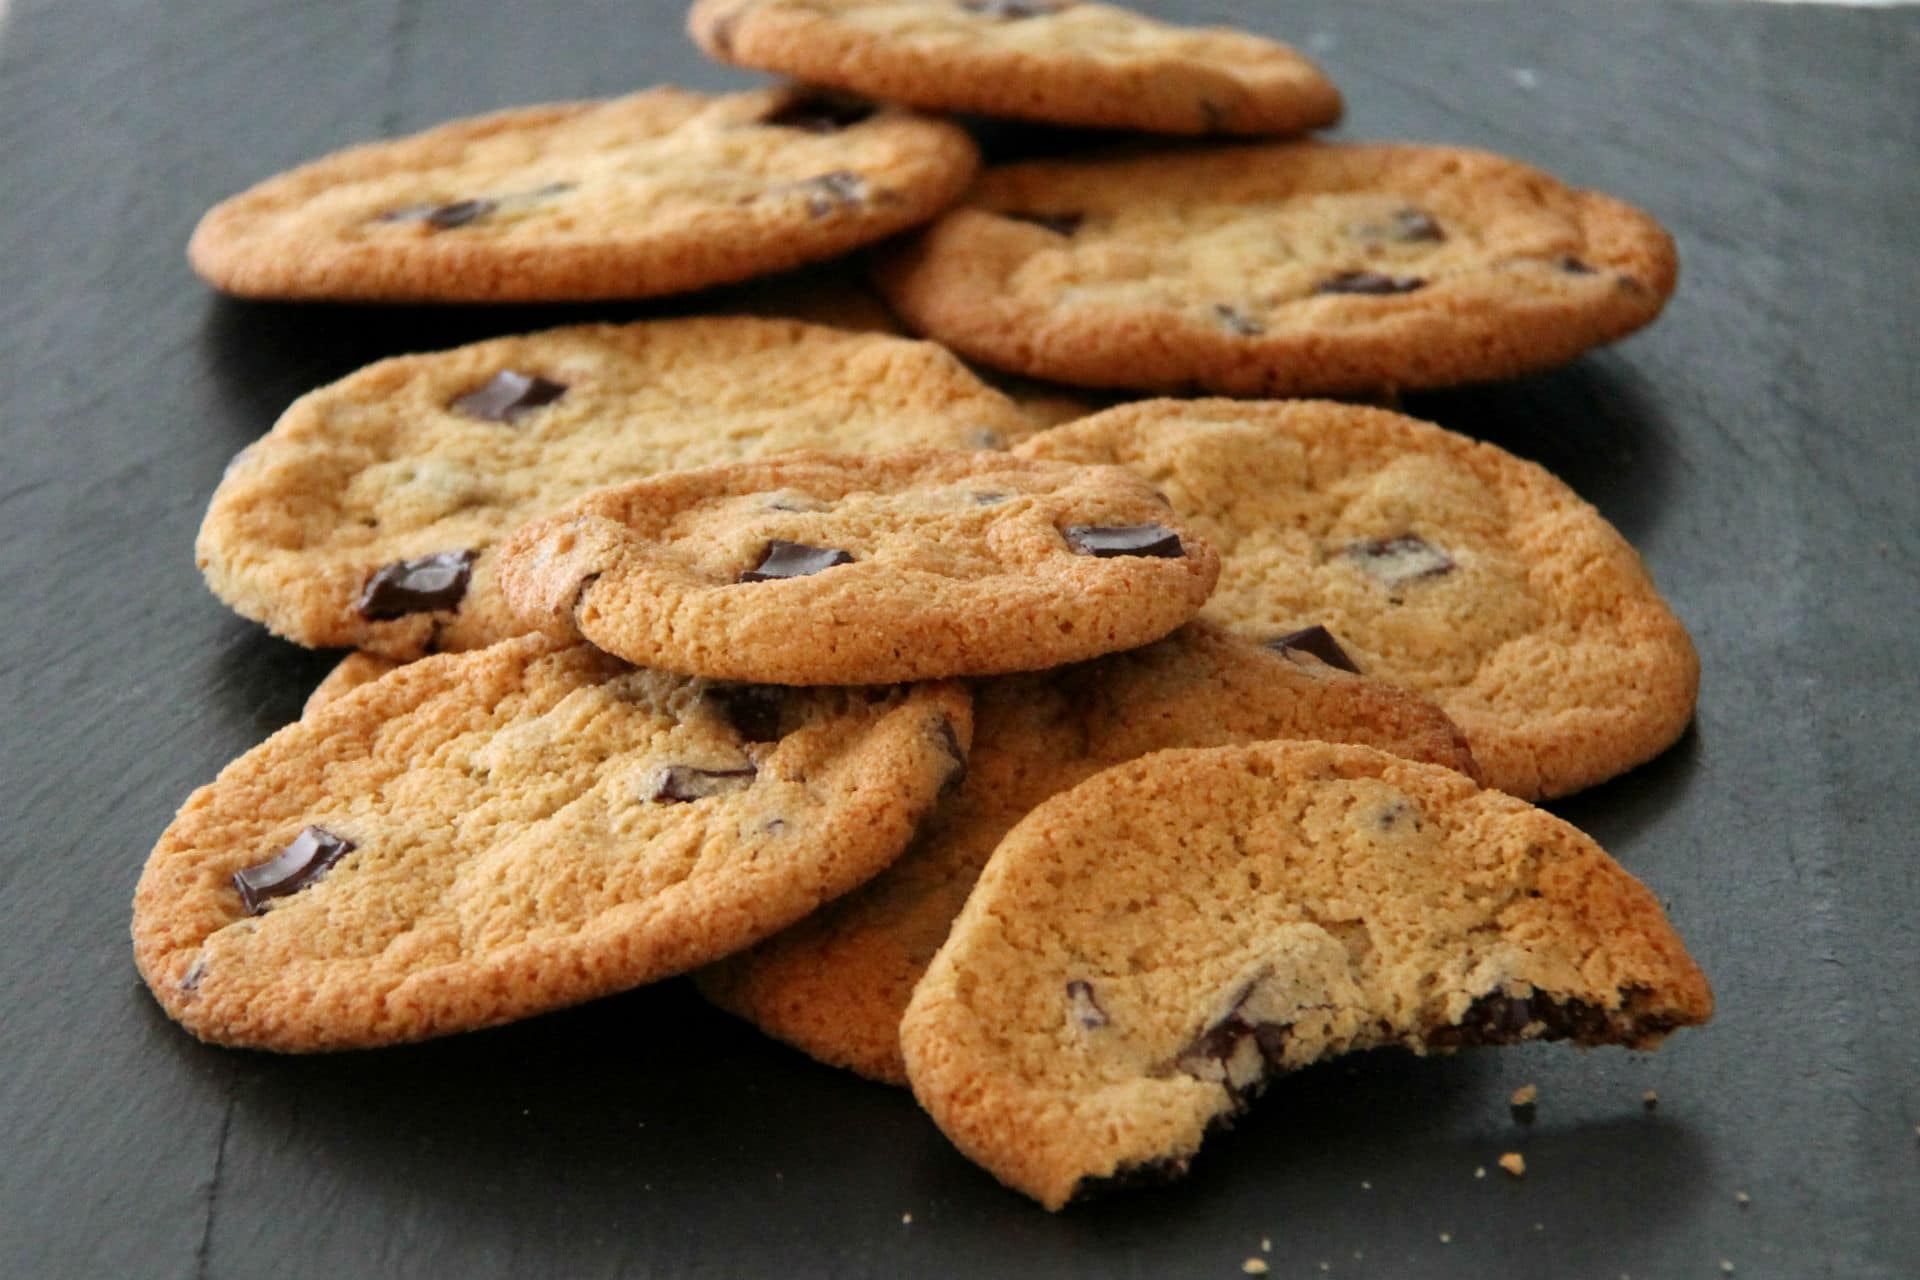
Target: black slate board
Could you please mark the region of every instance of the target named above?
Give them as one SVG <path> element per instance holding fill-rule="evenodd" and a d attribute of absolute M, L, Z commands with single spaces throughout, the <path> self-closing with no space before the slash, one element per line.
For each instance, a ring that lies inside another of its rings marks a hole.
<path fill-rule="evenodd" d="M 1561 806 L 1658 890 L 1718 987 L 1719 1019 L 1651 1057 L 1539 1047 L 1426 1061 L 1382 1054 L 1281 1083 L 1237 1133 L 1213 1140 L 1188 1183 L 1048 1216 L 971 1169 L 901 1095 L 816 1066 L 709 1010 L 677 982 L 499 1032 L 397 1051 L 298 1061 L 203 1048 L 165 1021 L 132 973 L 127 900 L 146 850 L 188 791 L 289 718 L 332 659 L 287 647 L 224 611 L 198 583 L 190 541 L 224 461 L 301 392 L 373 358 L 571 318 L 579 312 L 304 309 L 223 303 L 189 276 L 180 248 L 203 207 L 267 173 L 335 146 L 505 104 L 612 92 L 658 80 L 721 88 L 743 79 L 703 64 L 680 36 L 678 6 L 632 0 L 477 6 L 438 0 L 15 1 L 0 33 L 0 576 L 5 604 L 0 767 L 0 1276 L 1234 1275 L 1267 1235 L 1276 1276 L 1699 1276 L 1898 1277 L 1920 1272 L 1920 955 L 1914 862 L 1920 374 L 1920 16 L 1913 11 L 1533 0 L 1155 4 L 1154 12 L 1271 30 L 1315 51 L 1349 93 L 1349 133 L 1487 144 L 1646 205 L 1677 232 L 1684 264 L 1681 294 L 1654 330 L 1564 371 L 1516 385 L 1416 398 L 1411 409 L 1543 461 L 1588 496 L 1638 545 L 1699 640 L 1707 677 L 1696 730 L 1651 767 Z M 1540 1120 L 1524 1130 L 1507 1118 L 1508 1090 L 1539 1083 Z M 1507 1148 L 1528 1156 L 1522 1182 L 1492 1168 Z"/>

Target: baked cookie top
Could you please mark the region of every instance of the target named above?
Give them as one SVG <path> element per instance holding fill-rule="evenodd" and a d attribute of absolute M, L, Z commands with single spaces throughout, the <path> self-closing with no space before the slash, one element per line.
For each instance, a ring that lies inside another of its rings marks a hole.
<path fill-rule="evenodd" d="M 285 637 L 310 647 L 357 647 L 397 657 L 476 647 L 523 632 L 497 593 L 492 547 L 512 529 L 599 486 L 709 463 L 810 448 L 848 451 L 996 447 L 1030 432 L 1030 420 L 936 345 L 773 320 L 705 318 L 560 329 L 379 362 L 296 401 L 268 434 L 237 456 L 213 496 L 196 545 L 199 566 L 216 596 Z"/>
<path fill-rule="evenodd" d="M 1032 438 L 1022 450 L 1034 457 L 1124 465 L 1155 485 L 1221 554 L 1223 575 L 1203 615 L 1259 642 L 1320 623 L 1335 635 L 1362 672 L 1432 698 L 1465 730 L 1489 785 L 1528 799 L 1564 795 L 1621 773 L 1671 746 L 1691 719 L 1699 681 L 1699 663 L 1687 632 L 1659 595 L 1638 555 L 1592 507 L 1545 470 L 1499 449 L 1391 412 L 1322 402 L 1269 403 L 1216 401 L 1152 401 L 1118 408 Z"/>
<path fill-rule="evenodd" d="M 708 962 L 761 938 L 876 873 L 898 853 L 962 764 L 971 729 L 967 694 L 956 684 L 865 690 L 783 690 L 721 686 L 631 668 L 588 647 L 525 637 L 482 651 L 415 662 L 325 704 L 230 765 L 187 801 L 152 853 L 135 894 L 133 932 L 138 968 L 168 1013 L 204 1040 L 289 1052 L 406 1042 L 502 1022 L 605 995 Z"/>
<path fill-rule="evenodd" d="M 1359 743 L 1471 773 L 1475 766 L 1461 734 L 1437 708 L 1417 697 L 1326 664 L 1306 648 L 1265 648 L 1196 621 L 1151 646 L 1052 671 L 980 681 L 975 687 L 975 732 L 966 780 L 943 804 L 910 849 L 875 880 L 761 944 L 699 972 L 697 985 L 714 1002 L 821 1060 L 889 1083 L 906 1084 L 898 1031 L 908 1000 L 1001 838 L 1035 806 L 1113 764 L 1170 747 L 1210 746 L 1279 738 L 1308 738 Z"/>
<path fill-rule="evenodd" d="M 1123 128 L 1170 134 L 1294 134 L 1337 122 L 1343 108 L 1338 91 L 1317 67 L 1283 43 L 1231 30 L 1176 27 L 1112 5 L 1058 0 L 697 0 L 687 22 L 694 40 L 717 59 L 930 110 L 969 112 L 1077 126 Z"/>
<path fill-rule="evenodd" d="M 876 278 L 903 319 L 970 358 L 1013 371 L 1084 385 L 1169 390 L 1191 387 L 1242 395 L 1346 394 L 1503 378 L 1555 365 L 1651 322 L 1674 289 L 1677 267 L 1672 239 L 1648 216 L 1608 196 L 1566 187 L 1538 169 L 1482 151 L 1404 144 L 1303 142 L 1130 153 L 1094 159 L 1034 162 L 989 169 L 957 208 L 883 262 Z"/>
<path fill-rule="evenodd" d="M 1418 1051 L 1542 1039 L 1650 1047 L 1669 1031 L 1710 1017 L 1710 989 L 1650 892 L 1571 825 L 1448 770 L 1360 747 L 1305 742 L 1154 754 L 1103 773 L 1038 807 L 1003 840 L 911 1002 L 900 1033 L 915 1096 L 958 1147 L 1004 1182 L 1055 1209 L 1101 1182 L 1180 1174 L 1210 1126 L 1243 1107 L 1270 1075 L 1353 1050 L 1398 1043 Z"/>
<path fill-rule="evenodd" d="M 189 259 L 201 275 L 223 291 L 249 297 L 383 301 L 538 301 L 644 297 L 701 288 L 830 258 L 928 219 L 960 195 L 979 163 L 973 142 L 955 126 L 892 108 L 849 103 L 806 90 L 781 88 L 717 97 L 661 87 L 616 99 L 528 107 L 457 121 L 412 136 L 350 148 L 281 174 L 219 204 L 202 219 L 189 244 Z"/>
<path fill-rule="evenodd" d="M 500 585 L 526 620 L 583 636 L 605 650 L 646 666 L 719 678 L 794 684 L 862 684 L 1042 669 L 1148 643 L 1197 613 L 1217 577 L 1217 558 L 1143 481 L 1119 467 L 1079 467 L 982 452 L 912 451 L 863 457 L 815 454 L 703 468 L 600 491 L 516 532 L 501 549 Z"/>

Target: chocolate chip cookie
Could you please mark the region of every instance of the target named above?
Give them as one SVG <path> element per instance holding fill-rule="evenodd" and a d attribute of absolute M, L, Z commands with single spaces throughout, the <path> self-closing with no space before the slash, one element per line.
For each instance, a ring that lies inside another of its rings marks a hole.
<path fill-rule="evenodd" d="M 862 457 L 816 454 L 709 467 L 600 491 L 516 532 L 500 550 L 500 586 L 528 622 L 583 636 L 605 650 L 649 667 L 719 678 L 793 684 L 863 684 L 1042 669 L 1148 643 L 1193 617 L 1216 581 L 1217 558 L 1145 483 L 1120 467 L 1078 467 L 983 452 L 915 451 Z"/>
<path fill-rule="evenodd" d="M 1322 632 L 1273 648 L 1255 645 L 1198 621 L 1147 647 L 1044 673 L 984 680 L 975 686 L 975 732 L 968 773 L 906 854 L 868 885 L 758 946 L 700 972 L 696 980 L 709 999 L 819 1059 L 889 1083 L 906 1084 L 898 1031 L 909 998 L 1000 839 L 1035 806 L 1113 764 L 1169 747 L 1210 746 L 1279 738 L 1311 738 L 1359 743 L 1472 773 L 1474 762 L 1459 731 L 1431 703 L 1328 664 L 1319 654 L 1340 661 L 1338 646 Z"/>
<path fill-rule="evenodd" d="M 399 658 L 476 647 L 522 632 L 497 593 L 492 546 L 514 528 L 595 488 L 685 467 L 814 447 L 850 452 L 928 446 L 958 449 L 996 447 L 1031 431 L 1028 419 L 934 344 L 751 318 L 711 318 L 561 329 L 380 362 L 298 400 L 267 435 L 236 458 L 213 497 L 196 545 L 199 565 L 216 596 L 290 640 L 313 647 L 356 647 Z"/>
<path fill-rule="evenodd" d="M 957 685 L 808 691 L 720 685 L 634 669 L 590 648 L 528 636 L 478 652 L 423 659 L 330 701 L 233 763 L 187 801 L 152 853 L 135 895 L 133 933 L 138 968 L 168 1013 L 206 1041 L 286 1051 L 340 1049 L 408 1041 L 504 1022 L 614 992 L 709 962 L 763 937 L 871 876 L 896 856 L 962 766 L 971 726 L 967 694 Z"/>
<path fill-rule="evenodd" d="M 228 293 L 261 298 L 463 302 L 638 298 L 702 288 L 831 258 L 926 220 L 958 197 L 978 166 L 977 151 L 965 133 L 948 123 L 796 89 L 771 89 L 719 97 L 660 87 L 613 100 L 534 106 L 453 122 L 413 136 L 355 147 L 278 175 L 212 208 L 193 234 L 188 257 L 201 276 Z"/>
<path fill-rule="evenodd" d="M 1021 164 L 988 170 L 959 207 L 883 262 L 877 280 L 908 324 L 987 365 L 1069 383 L 1168 391 L 1194 387 L 1236 395 L 1359 394 L 1505 378 L 1559 364 L 1650 323 L 1674 289 L 1677 267 L 1673 240 L 1650 217 L 1606 195 L 1572 189 L 1530 166 L 1482 152 L 1431 145 L 1300 143 L 1152 152 Z"/>
<path fill-rule="evenodd" d="M 1496 448 L 1395 413 L 1321 402 L 1154 401 L 1117 408 L 1035 437 L 1022 448 L 1033 457 L 1127 466 L 1157 487 L 1222 554 L 1222 577 L 1204 615 L 1259 642 L 1319 624 L 1330 629 L 1363 672 L 1432 698 L 1465 730 L 1489 784 L 1527 799 L 1564 795 L 1621 773 L 1668 748 L 1691 721 L 1700 668 L 1688 634 L 1658 593 L 1638 555 L 1595 510 L 1545 470 Z"/>
<path fill-rule="evenodd" d="M 1338 91 L 1316 66 L 1285 44 L 1236 31 L 1175 27 L 1113 5 L 1059 0 L 698 0 L 689 16 L 689 30 L 701 47 L 719 60 L 930 110 L 967 112 L 1069 125 L 1131 129 L 1164 134 L 1294 134 L 1336 122 L 1343 108 Z"/>
<path fill-rule="evenodd" d="M 1362 747 L 1269 742 L 1252 746 L 1164 752 L 1112 769 L 1041 805 L 1004 839 L 913 997 L 901 1029 L 905 1060 L 916 1096 L 957 1146 L 1001 1180 L 1053 1209 L 1103 1185 L 1182 1174 L 1208 1129 L 1241 1110 L 1272 1075 L 1351 1051 L 1396 1044 L 1421 1052 L 1542 1039 L 1650 1048 L 1673 1029 L 1705 1022 L 1713 1007 L 1708 985 L 1649 891 L 1571 825 L 1448 770 Z"/>

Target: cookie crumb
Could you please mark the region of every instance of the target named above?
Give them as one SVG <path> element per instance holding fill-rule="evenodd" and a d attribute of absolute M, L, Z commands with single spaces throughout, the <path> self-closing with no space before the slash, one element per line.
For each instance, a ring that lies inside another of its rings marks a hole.
<path fill-rule="evenodd" d="M 913 1219 L 911 1212 L 904 1212 L 901 1216 L 901 1224 L 906 1225 L 911 1224 Z"/>
<path fill-rule="evenodd" d="M 1509 1102 L 1512 1118 L 1519 1123 L 1531 1123 L 1535 1118 L 1537 1110 L 1538 1090 L 1536 1085 L 1527 1083 L 1514 1090 L 1510 1096 Z"/>
<path fill-rule="evenodd" d="M 1736 1191 L 1734 1198 L 1735 1202 L 1740 1208 L 1745 1209 L 1750 1207 L 1751 1203 L 1751 1197 L 1746 1191 Z"/>
<path fill-rule="evenodd" d="M 1643 1107 L 1649 1111 L 1657 1109 L 1659 1102 L 1659 1097 L 1656 1091 L 1651 1088 L 1642 1093 Z"/>
<path fill-rule="evenodd" d="M 1439 1233 L 1439 1239 L 1442 1244 L 1449 1244 L 1453 1241 L 1450 1233 L 1444 1231 Z"/>
<path fill-rule="evenodd" d="M 1249 1257 L 1243 1261 L 1241 1269 L 1246 1275 L 1266 1275 L 1269 1270 L 1268 1264 L 1257 1257 Z"/>
<path fill-rule="evenodd" d="M 1360 1184 L 1362 1190 L 1372 1190 L 1372 1185 L 1370 1181 L 1363 1180 Z"/>
<path fill-rule="evenodd" d="M 1486 1170 L 1484 1166 L 1477 1166 L 1474 1171 L 1474 1177 L 1477 1179 L 1484 1179 L 1486 1175 Z"/>
<path fill-rule="evenodd" d="M 1499 1166 L 1510 1175 L 1516 1178 L 1523 1176 L 1526 1170 L 1526 1163 L 1522 1154 L 1518 1152 L 1506 1152 L 1498 1160 Z"/>
<path fill-rule="evenodd" d="M 1732 1274 L 1735 1269 L 1733 1262 L 1727 1259 L 1722 1259 L 1719 1264 L 1722 1274 Z"/>
<path fill-rule="evenodd" d="M 1263 1236 L 1260 1242 L 1260 1248 L 1263 1253 L 1271 1253 L 1272 1249 L 1272 1243 L 1270 1238 Z"/>
<path fill-rule="evenodd" d="M 1538 82 L 1537 74 L 1533 69 L 1521 67 L 1510 68 L 1509 73 L 1515 85 L 1524 90 L 1532 90 L 1537 88 Z"/>

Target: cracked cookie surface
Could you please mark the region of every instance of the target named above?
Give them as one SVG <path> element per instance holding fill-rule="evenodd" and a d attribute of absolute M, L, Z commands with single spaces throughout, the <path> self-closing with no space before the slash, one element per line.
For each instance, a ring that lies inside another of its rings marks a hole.
<path fill-rule="evenodd" d="M 1658 593 L 1638 555 L 1593 508 L 1545 470 L 1496 448 L 1395 413 L 1321 402 L 1154 401 L 1115 409 L 1035 437 L 1021 451 L 1068 462 L 1122 464 L 1155 486 L 1221 552 L 1222 576 L 1202 615 L 1260 643 L 1316 623 L 1326 625 L 1365 673 L 1433 699 L 1465 730 L 1489 785 L 1529 799 L 1564 795 L 1621 773 L 1668 748 L 1690 723 L 1699 684 L 1699 662 L 1687 632 Z"/>
<path fill-rule="evenodd" d="M 1217 558 L 1143 481 L 1123 469 L 1037 462 L 1004 454 L 917 451 L 860 457 L 814 454 L 704 468 L 599 491 L 518 531 L 500 549 L 500 582 L 509 602 L 529 623 L 583 636 L 605 650 L 650 667 L 712 677 L 792 684 L 861 684 L 1042 669 L 1148 643 L 1193 617 L 1216 581 Z"/>
<path fill-rule="evenodd" d="M 924 221 L 959 196 L 979 163 L 972 141 L 955 126 L 890 107 L 850 106 L 801 89 L 771 89 L 717 97 L 661 87 L 617 99 L 526 107 L 446 124 L 413 136 L 354 147 L 283 173 L 221 203 L 204 216 L 189 245 L 189 259 L 201 275 L 221 290 L 248 297 L 377 301 L 549 301 L 649 297 L 744 279 L 834 257 Z"/>
<path fill-rule="evenodd" d="M 355 647 L 397 657 L 477 647 L 524 632 L 497 592 L 493 547 L 514 528 L 601 486 L 726 460 L 825 447 L 852 453 L 926 446 L 958 449 L 998 447 L 1031 432 L 1030 420 L 935 344 L 738 316 L 566 328 L 379 362 L 296 400 L 270 432 L 235 458 L 214 494 L 195 545 L 199 567 L 215 594 L 237 611 L 309 647 Z"/>
<path fill-rule="evenodd" d="M 1474 761 L 1459 731 L 1436 707 L 1413 695 L 1330 666 L 1304 650 L 1257 646 L 1205 623 L 1191 623 L 1151 646 L 1048 672 L 986 680 L 975 684 L 975 731 L 966 779 L 946 800 L 906 853 L 875 880 L 761 944 L 701 971 L 695 981 L 709 999 L 822 1061 L 891 1083 L 907 1083 L 898 1029 L 909 999 L 1000 839 L 1036 805 L 1114 764 L 1167 748 L 1210 746 L 1279 738 L 1308 738 L 1359 743 L 1471 773 Z"/>
<path fill-rule="evenodd" d="M 168 1014 L 207 1041 L 292 1052 L 373 1046 L 488 1026 L 619 991 L 703 964 L 760 939 L 876 873 L 897 855 L 963 765 L 970 729 L 969 697 L 957 684 L 850 690 L 783 690 L 721 685 L 635 669 L 586 647 L 526 636 L 479 652 L 423 659 L 329 701 L 246 754 L 188 799 L 151 854 L 135 895 L 133 929 L 137 966 Z"/>
<path fill-rule="evenodd" d="M 1269 742 L 1252 746 L 1164 752 L 1109 770 L 1040 806 L 1003 840 L 909 1005 L 901 1034 L 913 1091 L 949 1138 L 1002 1181 L 1054 1208 L 1105 1183 L 1182 1174 L 1209 1128 L 1243 1108 L 1269 1077 L 1337 1054 L 1392 1044 L 1422 1051 L 1548 1038 L 1649 1048 L 1670 1030 L 1706 1021 L 1713 1005 L 1708 985 L 1649 892 L 1587 837 L 1559 819 L 1450 771 L 1361 747 Z"/>
<path fill-rule="evenodd" d="M 689 14 L 688 30 L 705 51 L 719 60 L 929 110 L 979 113 L 1065 125 L 1139 130 L 1153 133 L 1291 135 L 1337 122 L 1343 108 L 1338 91 L 1315 65 L 1285 44 L 1243 32 L 1172 26 L 1117 6 L 1064 0 L 698 0 Z"/>
<path fill-rule="evenodd" d="M 1539 170 L 1486 152 L 1407 144 L 1303 142 L 1117 154 L 1106 158 L 1025 163 L 987 170 L 959 206 L 881 262 L 876 278 L 903 320 L 971 359 L 1003 369 L 1074 384 L 1172 391 L 1193 387 L 1235 395 L 1364 394 L 1509 377 L 1556 365 L 1641 327 L 1656 317 L 1676 284 L 1673 240 L 1650 217 L 1608 196 L 1567 187 Z"/>

